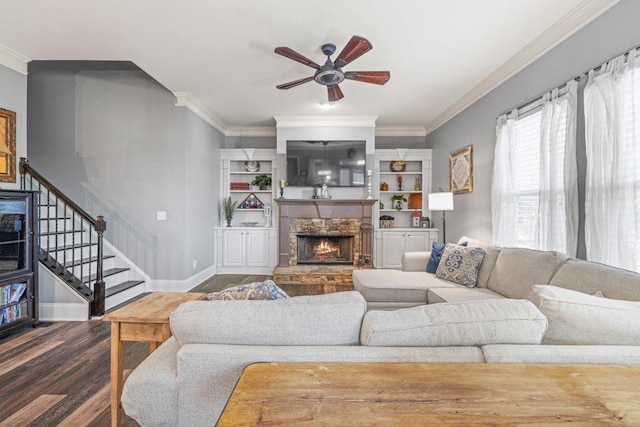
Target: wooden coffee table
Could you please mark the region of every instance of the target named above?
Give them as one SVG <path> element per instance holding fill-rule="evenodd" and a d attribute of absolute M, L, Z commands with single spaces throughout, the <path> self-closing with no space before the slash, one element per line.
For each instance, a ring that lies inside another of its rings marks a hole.
<path fill-rule="evenodd" d="M 295 363 L 258 363 L 245 369 L 219 420 L 218 426 L 304 424 L 341 426 L 346 425 L 502 425 L 576 423 L 583 425 L 640 425 L 640 366 L 598 365 L 465 364 L 413 363 Z"/>
<path fill-rule="evenodd" d="M 206 297 L 206 293 L 153 292 L 104 316 L 103 320 L 112 322 L 111 327 L 111 426 L 119 426 L 121 414 L 121 398 L 123 383 L 123 341 L 139 341 L 150 342 L 150 352 L 154 351 L 160 344 L 168 339 L 171 335 L 169 323 L 169 315 L 182 303 L 195 300 L 201 300 Z"/>

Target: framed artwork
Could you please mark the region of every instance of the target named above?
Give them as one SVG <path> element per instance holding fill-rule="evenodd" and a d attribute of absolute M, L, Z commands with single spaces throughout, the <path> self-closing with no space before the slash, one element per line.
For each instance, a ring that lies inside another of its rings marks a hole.
<path fill-rule="evenodd" d="M 16 182 L 16 113 L 12 111 L 0 108 L 0 182 Z"/>
<path fill-rule="evenodd" d="M 449 158 L 450 168 L 450 191 L 454 194 L 473 192 L 473 150 L 472 146 L 468 146 L 451 154 Z"/>

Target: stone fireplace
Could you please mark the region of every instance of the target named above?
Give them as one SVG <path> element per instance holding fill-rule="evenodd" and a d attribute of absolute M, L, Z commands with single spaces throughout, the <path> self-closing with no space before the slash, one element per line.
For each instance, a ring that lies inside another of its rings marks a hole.
<path fill-rule="evenodd" d="M 360 225 L 372 223 L 372 206 L 377 201 L 370 199 L 277 199 L 279 214 L 279 242 L 278 265 L 274 270 L 273 276 L 276 283 L 292 295 L 324 293 L 352 289 L 351 273 L 356 268 L 372 268 L 372 239 L 365 240 L 366 247 L 362 247 Z M 360 263 L 364 259 L 368 261 L 364 264 Z M 361 252 L 368 256 L 361 257 Z"/>

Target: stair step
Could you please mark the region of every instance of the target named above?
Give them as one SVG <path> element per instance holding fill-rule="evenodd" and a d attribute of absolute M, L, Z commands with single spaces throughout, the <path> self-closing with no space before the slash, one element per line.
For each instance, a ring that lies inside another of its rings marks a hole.
<path fill-rule="evenodd" d="M 92 241 L 94 242 L 86 242 L 71 244 L 65 246 L 61 246 L 53 248 L 48 249 L 49 252 L 61 251 L 65 250 L 76 249 L 85 247 L 90 246 L 96 246 L 98 242 Z"/>
<path fill-rule="evenodd" d="M 39 218 L 39 221 L 45 221 L 62 220 L 69 220 L 72 218 L 70 217 L 45 217 L 43 218 Z"/>
<path fill-rule="evenodd" d="M 99 257 L 95 256 L 90 258 L 85 258 L 81 260 L 74 260 L 67 262 L 67 263 L 63 265 L 67 268 L 75 266 L 82 264 L 86 264 L 92 262 L 96 262 L 98 258 Z M 115 258 L 115 255 L 103 255 L 103 260 L 109 259 L 111 258 Z"/>
<path fill-rule="evenodd" d="M 84 231 L 82 230 L 75 230 L 71 229 L 69 230 L 65 230 L 46 232 L 42 232 L 38 235 L 43 236 L 52 236 L 64 234 L 81 233 Z"/>
<path fill-rule="evenodd" d="M 105 270 L 103 273 L 103 277 L 107 277 L 122 272 L 127 271 L 130 269 L 128 268 L 113 268 L 111 269 Z M 88 276 L 86 276 L 82 278 L 82 283 L 89 283 L 95 281 L 96 277 L 95 273 Z"/>
<path fill-rule="evenodd" d="M 136 286 L 145 282 L 142 280 L 130 280 L 108 288 L 105 291 L 105 297 L 107 298 L 111 296 Z"/>

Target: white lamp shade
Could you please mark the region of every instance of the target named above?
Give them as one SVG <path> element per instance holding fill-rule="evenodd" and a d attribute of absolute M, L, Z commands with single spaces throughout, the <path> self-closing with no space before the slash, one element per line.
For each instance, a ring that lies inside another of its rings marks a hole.
<path fill-rule="evenodd" d="M 453 192 L 438 192 L 436 193 L 429 193 L 428 198 L 428 204 L 429 210 L 440 211 L 454 210 L 453 197 Z"/>

